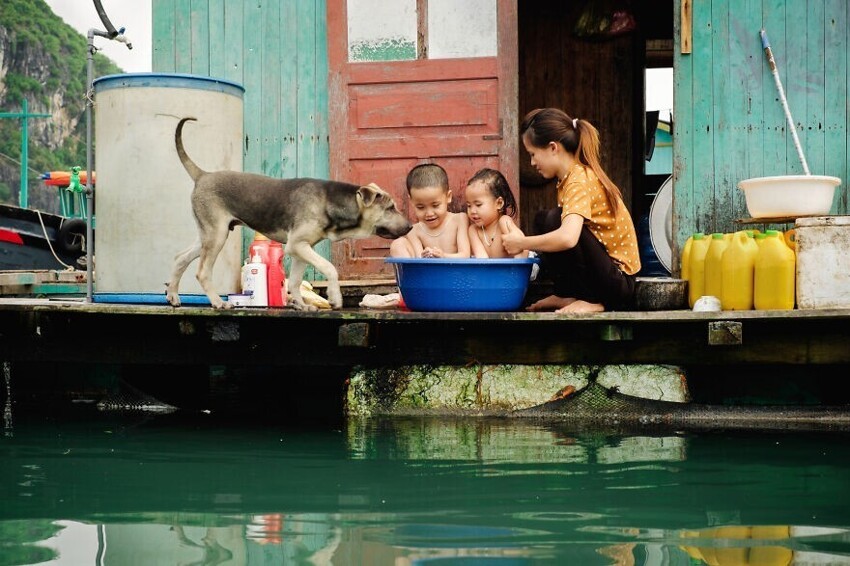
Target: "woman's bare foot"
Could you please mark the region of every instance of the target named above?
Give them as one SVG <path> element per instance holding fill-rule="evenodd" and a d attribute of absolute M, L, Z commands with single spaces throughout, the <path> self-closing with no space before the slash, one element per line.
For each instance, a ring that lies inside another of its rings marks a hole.
<path fill-rule="evenodd" d="M 551 295 L 536 302 L 526 308 L 527 311 L 548 311 L 555 310 L 566 307 L 576 301 L 576 299 L 567 297 L 560 297 L 555 295 Z"/>
<path fill-rule="evenodd" d="M 556 314 L 575 313 L 589 313 L 604 312 L 604 305 L 596 303 L 591 303 L 581 300 L 574 300 L 573 302 L 555 311 Z"/>

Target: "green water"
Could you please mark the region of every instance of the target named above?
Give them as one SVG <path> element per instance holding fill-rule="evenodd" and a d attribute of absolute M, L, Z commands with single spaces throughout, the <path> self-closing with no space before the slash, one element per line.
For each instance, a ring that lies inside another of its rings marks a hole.
<path fill-rule="evenodd" d="M 0 446 L 0 565 L 41 563 L 126 565 L 179 564 L 277 565 L 284 564 L 387 565 L 430 564 L 723 565 L 850 564 L 850 442 L 844 433 L 782 433 L 627 434 L 569 430 L 555 423 L 502 420 L 407 419 L 354 421 L 330 427 L 257 426 L 199 418 L 105 416 L 73 420 L 44 417 L 6 422 Z"/>

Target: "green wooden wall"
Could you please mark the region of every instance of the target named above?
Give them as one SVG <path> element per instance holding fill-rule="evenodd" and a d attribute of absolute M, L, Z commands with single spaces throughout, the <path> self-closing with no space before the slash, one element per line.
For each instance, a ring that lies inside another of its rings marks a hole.
<path fill-rule="evenodd" d="M 848 105 L 848 47 L 850 43 L 850 3 L 845 0 L 692 0 L 692 54 L 682 54 L 680 1 L 674 1 L 674 232 L 678 249 L 692 232 L 729 232 L 743 228 L 734 220 L 748 217 L 743 192 L 736 187 L 739 180 L 755 177 L 804 173 L 759 36 L 760 29 L 766 29 L 786 96 L 811 174 L 839 176 L 843 182 L 837 190 L 831 214 L 848 213 Z"/>
<path fill-rule="evenodd" d="M 244 88 L 244 170 L 274 177 L 308 177 L 329 178 L 328 122 L 328 72 L 326 10 L 325 0 L 152 0 L 153 72 L 184 73 L 221 78 L 240 83 Z M 330 257 L 330 244 L 323 241 L 316 249 L 326 257 Z M 317 274 L 307 272 L 307 278 L 316 278 Z"/>

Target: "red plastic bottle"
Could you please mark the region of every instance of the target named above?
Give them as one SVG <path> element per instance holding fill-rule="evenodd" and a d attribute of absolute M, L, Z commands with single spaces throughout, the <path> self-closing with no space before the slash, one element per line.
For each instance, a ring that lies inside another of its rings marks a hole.
<path fill-rule="evenodd" d="M 257 233 L 253 242 L 250 247 L 249 252 L 250 256 L 258 255 L 267 266 L 268 298 L 268 307 L 282 307 L 286 305 L 285 277 L 285 272 L 283 268 L 283 248 L 280 242 L 272 241 L 262 234 Z"/>

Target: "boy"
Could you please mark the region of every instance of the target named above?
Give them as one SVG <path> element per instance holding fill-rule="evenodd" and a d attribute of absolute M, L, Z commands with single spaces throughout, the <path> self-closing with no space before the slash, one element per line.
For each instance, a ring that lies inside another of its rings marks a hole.
<path fill-rule="evenodd" d="M 390 248 L 391 257 L 426 258 L 470 258 L 470 243 L 468 237 L 468 219 L 466 214 L 449 212 L 448 207 L 451 201 L 451 193 L 446 172 L 441 166 L 434 164 L 422 164 L 412 168 L 407 177 L 406 183 L 411 205 L 418 221 L 407 235 L 393 241 Z"/>

